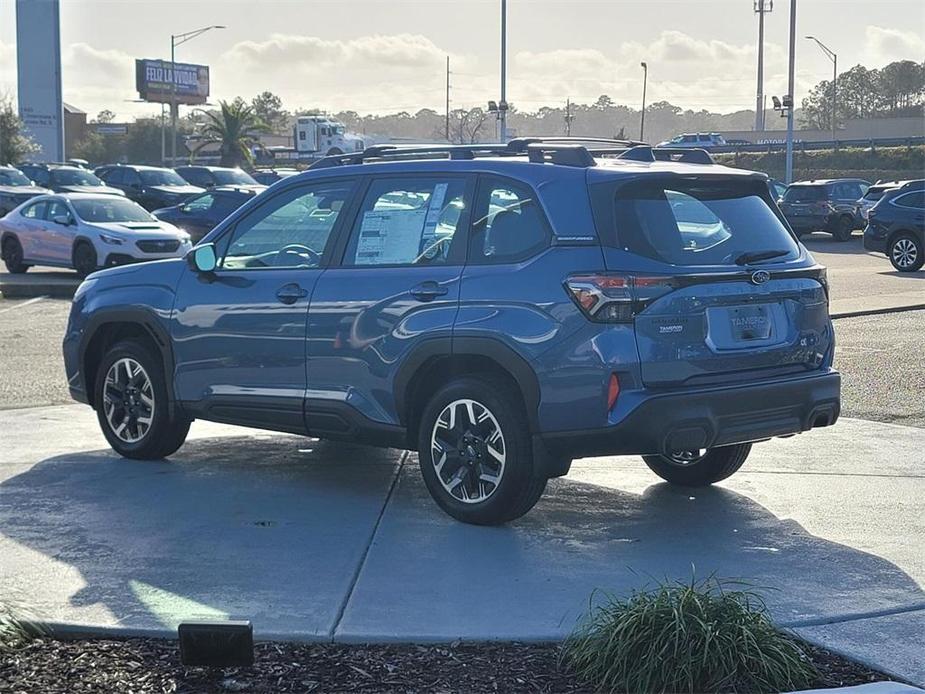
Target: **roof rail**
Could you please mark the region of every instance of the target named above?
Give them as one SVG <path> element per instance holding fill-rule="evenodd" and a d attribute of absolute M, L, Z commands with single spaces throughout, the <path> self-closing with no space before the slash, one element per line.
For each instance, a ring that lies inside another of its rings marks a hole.
<path fill-rule="evenodd" d="M 646 145 L 638 145 L 630 148 L 618 156 L 618 158 L 634 161 L 647 162 L 663 161 L 711 165 L 715 163 L 712 157 L 706 150 L 698 148 L 669 148 L 653 147 Z"/>
<path fill-rule="evenodd" d="M 313 169 L 352 164 L 360 164 L 373 159 L 399 160 L 429 156 L 446 155 L 451 159 L 457 159 L 470 160 L 475 158 L 477 154 L 491 154 L 498 155 L 513 154 L 506 145 L 494 143 L 458 145 L 400 145 L 388 144 L 371 146 L 359 152 L 326 156 L 311 164 L 308 168 Z"/>
<path fill-rule="evenodd" d="M 625 148 L 646 144 L 638 141 L 607 138 L 572 136 L 526 136 L 524 137 L 514 138 L 507 143 L 507 147 L 512 151 L 522 153 L 526 152 L 528 146 L 534 144 L 577 144 L 586 143 L 611 145 L 616 147 Z"/>

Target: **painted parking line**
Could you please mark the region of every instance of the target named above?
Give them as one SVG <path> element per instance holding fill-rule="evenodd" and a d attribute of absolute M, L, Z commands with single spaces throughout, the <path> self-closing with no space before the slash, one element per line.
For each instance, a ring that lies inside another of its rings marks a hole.
<path fill-rule="evenodd" d="M 15 305 L 0 309 L 0 314 L 12 311 L 18 309 L 22 308 L 29 305 L 34 304 L 43 300 L 48 299 L 48 295 L 43 295 L 45 296 L 36 297 Z"/>

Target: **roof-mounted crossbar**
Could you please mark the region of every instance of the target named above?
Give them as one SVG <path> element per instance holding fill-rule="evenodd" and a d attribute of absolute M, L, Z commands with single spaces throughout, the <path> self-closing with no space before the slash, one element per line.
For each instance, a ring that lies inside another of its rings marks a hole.
<path fill-rule="evenodd" d="M 706 150 L 699 148 L 656 148 L 646 145 L 637 145 L 618 155 L 619 159 L 644 162 L 664 161 L 673 162 L 711 165 L 715 163 L 711 156 Z"/>
<path fill-rule="evenodd" d="M 527 145 L 526 150 L 529 161 L 533 163 L 550 163 L 567 166 L 580 167 L 592 167 L 597 165 L 589 150 L 581 145 L 533 143 Z"/>

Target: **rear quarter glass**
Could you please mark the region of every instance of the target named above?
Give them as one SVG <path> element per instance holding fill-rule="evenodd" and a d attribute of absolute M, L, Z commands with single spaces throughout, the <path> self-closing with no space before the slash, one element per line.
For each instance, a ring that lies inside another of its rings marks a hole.
<path fill-rule="evenodd" d="M 596 220 L 603 243 L 642 257 L 675 266 L 734 266 L 736 259 L 745 254 L 769 251 L 783 251 L 770 262 L 783 262 L 800 257 L 799 247 L 772 205 L 765 181 L 760 179 L 734 180 L 668 179 L 648 178 L 632 181 L 621 185 L 601 184 L 602 189 L 592 192 Z"/>

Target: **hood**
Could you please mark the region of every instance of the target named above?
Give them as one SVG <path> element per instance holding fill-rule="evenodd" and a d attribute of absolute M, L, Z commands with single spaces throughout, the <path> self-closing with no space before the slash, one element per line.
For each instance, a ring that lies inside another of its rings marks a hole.
<path fill-rule="evenodd" d="M 13 195 L 18 197 L 33 196 L 52 193 L 54 191 L 38 186 L 6 186 L 0 185 L 0 194 L 9 195 Z"/>
<path fill-rule="evenodd" d="M 90 223 L 89 226 L 104 231 L 114 232 L 120 234 L 135 233 L 146 236 L 161 234 L 176 238 L 175 237 L 180 233 L 178 229 L 171 224 L 159 221 L 152 221 L 148 222 L 102 222 Z"/>
<path fill-rule="evenodd" d="M 154 186 L 146 186 L 145 188 L 147 191 L 159 193 L 164 195 L 185 196 L 189 196 L 199 194 L 205 192 L 204 188 L 191 185 L 158 185 Z"/>
<path fill-rule="evenodd" d="M 57 192 L 68 193 L 66 192 L 77 193 L 109 194 L 114 195 L 123 196 L 126 194 L 119 189 L 107 186 L 94 186 L 72 185 L 65 185 L 61 186 L 57 186 Z"/>

